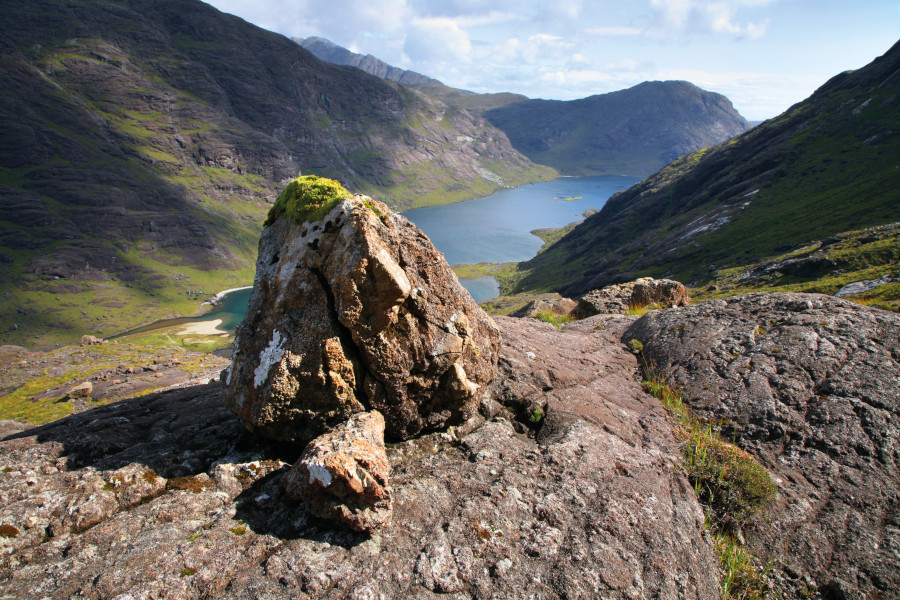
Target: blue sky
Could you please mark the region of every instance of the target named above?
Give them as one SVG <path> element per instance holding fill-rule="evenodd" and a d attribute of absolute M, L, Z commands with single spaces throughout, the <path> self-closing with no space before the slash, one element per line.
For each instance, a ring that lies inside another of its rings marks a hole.
<path fill-rule="evenodd" d="M 833 75 L 868 64 L 900 39 L 900 0 L 339 0 L 210 0 L 211 5 L 267 29 L 293 37 L 321 36 L 357 52 L 373 55 L 393 65 L 421 72 L 452 86 L 479 92 L 513 91 L 533 98 L 574 99 L 630 87 L 646 80 L 682 79 L 727 96 L 747 119 L 760 120 L 776 116 L 811 93 Z"/>

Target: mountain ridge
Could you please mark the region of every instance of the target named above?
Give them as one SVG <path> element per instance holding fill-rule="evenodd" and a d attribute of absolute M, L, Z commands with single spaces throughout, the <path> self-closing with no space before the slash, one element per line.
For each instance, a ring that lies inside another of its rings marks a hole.
<path fill-rule="evenodd" d="M 324 38 L 315 36 L 304 38 L 290 38 L 301 46 L 315 55 L 322 60 L 335 64 L 353 66 L 379 78 L 386 79 L 405 85 L 412 86 L 426 84 L 441 83 L 435 79 L 416 72 L 395 67 L 381 60 L 370 54 L 363 55 L 349 50 Z"/>
<path fill-rule="evenodd" d="M 485 113 L 486 118 L 508 135 L 513 146 L 537 163 L 553 166 L 566 175 L 591 175 L 618 174 L 646 176 L 684 154 L 724 141 L 746 130 L 749 125 L 727 98 L 684 81 L 647 81 L 627 89 L 570 101 L 550 100 L 529 100 L 489 109 Z"/>

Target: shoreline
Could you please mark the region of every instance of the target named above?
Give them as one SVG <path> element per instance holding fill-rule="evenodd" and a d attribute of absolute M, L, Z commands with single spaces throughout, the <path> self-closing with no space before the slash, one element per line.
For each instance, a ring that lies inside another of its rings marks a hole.
<path fill-rule="evenodd" d="M 211 300 L 207 300 L 202 304 L 208 304 L 213 305 L 217 303 L 226 295 L 233 292 L 240 291 L 254 288 L 251 284 L 250 286 L 245 286 L 234 288 L 227 289 L 219 292 L 215 294 Z"/>

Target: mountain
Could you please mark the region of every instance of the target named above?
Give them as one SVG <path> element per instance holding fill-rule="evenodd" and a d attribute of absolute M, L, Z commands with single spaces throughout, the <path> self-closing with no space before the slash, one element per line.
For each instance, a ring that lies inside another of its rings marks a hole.
<path fill-rule="evenodd" d="M 516 102 L 528 100 L 526 96 L 507 92 L 482 94 L 450 87 L 437 80 L 413 71 L 405 70 L 390 65 L 370 54 L 364 55 L 353 52 L 326 39 L 319 37 L 291 38 L 323 61 L 335 64 L 353 66 L 378 77 L 394 81 L 423 92 L 428 96 L 439 100 L 452 107 L 467 110 L 479 115 L 488 109 Z"/>
<path fill-rule="evenodd" d="M 486 118 L 507 134 L 514 147 L 537 163 L 551 165 L 567 175 L 590 175 L 619 174 L 643 177 L 685 154 L 726 140 L 746 130 L 748 123 L 724 96 L 703 90 L 685 81 L 643 82 L 628 89 L 572 101 L 530 100 L 493 108 L 485 112 Z"/>
<path fill-rule="evenodd" d="M 296 42 L 322 60 L 333 64 L 353 66 L 377 77 L 397 82 L 406 85 L 416 85 L 440 82 L 417 72 L 402 69 L 390 65 L 370 54 L 364 55 L 355 53 L 324 38 L 313 36 L 306 38 L 291 38 Z"/>
<path fill-rule="evenodd" d="M 736 112 L 729 100 L 720 94 L 708 92 L 684 81 L 646 82 L 629 89 L 572 101 L 532 100 L 520 94 L 506 93 L 481 94 L 454 88 L 415 72 L 394 67 L 370 55 L 357 54 L 323 38 L 294 39 L 322 60 L 337 64 L 354 66 L 376 76 L 402 83 L 450 106 L 484 116 L 507 135 L 515 148 L 536 163 L 551 166 L 567 175 L 622 174 L 644 177 L 684 154 L 721 142 L 748 129 L 751 125 Z"/>
<path fill-rule="evenodd" d="M 251 282 L 261 221 L 285 182 L 302 172 L 338 178 L 352 189 L 385 199 L 396 208 L 466 199 L 491 193 L 498 188 L 554 176 L 549 168 L 537 167 L 511 147 L 505 135 L 484 120 L 358 70 L 322 62 L 289 39 L 261 29 L 195 0 L 37 1 L 4 4 L 4 18 L 0 23 L 0 73 L 4 86 L 0 102 L 0 322 L 3 342 L 44 345 L 78 338 L 83 333 L 110 333 L 156 318 L 196 311 L 198 297 Z"/>
<path fill-rule="evenodd" d="M 900 43 L 862 69 L 836 75 L 809 98 L 780 115 L 725 143 L 683 157 L 629 189 L 613 196 L 601 210 L 530 262 L 520 265 L 526 274 L 518 289 L 555 289 L 573 296 L 606 284 L 645 275 L 665 276 L 700 285 L 722 275 L 745 277 L 742 267 L 772 257 L 795 267 L 772 265 L 781 275 L 770 283 L 791 284 L 803 278 L 795 259 L 805 259 L 807 275 L 821 267 L 836 276 L 830 287 L 818 291 L 834 292 L 841 283 L 840 271 L 849 269 L 878 276 L 866 264 L 895 270 L 900 253 L 888 234 L 835 234 L 900 221 L 900 103 Z M 845 249 L 830 261 L 844 261 L 829 266 L 822 254 L 834 244 Z"/>

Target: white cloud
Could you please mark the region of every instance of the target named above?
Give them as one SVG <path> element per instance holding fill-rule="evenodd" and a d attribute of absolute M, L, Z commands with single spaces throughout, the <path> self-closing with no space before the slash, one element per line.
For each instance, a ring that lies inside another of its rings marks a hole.
<path fill-rule="evenodd" d="M 606 37 L 614 37 L 635 36 L 643 34 L 644 30 L 638 27 L 624 26 L 609 26 L 607 27 L 592 27 L 585 30 L 588 34 Z"/>
<path fill-rule="evenodd" d="M 770 22 L 767 17 L 758 21 L 741 23 L 735 21 L 739 8 L 761 6 L 768 4 L 770 0 L 651 0 L 650 4 L 653 15 L 653 23 L 648 32 L 664 38 L 673 34 L 690 36 L 714 33 L 731 35 L 740 39 L 757 39 L 765 35 Z"/>
<path fill-rule="evenodd" d="M 403 48 L 404 53 L 415 63 L 469 62 L 472 45 L 467 33 L 453 19 L 444 17 L 433 17 L 431 18 L 416 18 L 412 20 L 411 27 L 407 28 L 407 32 Z"/>

